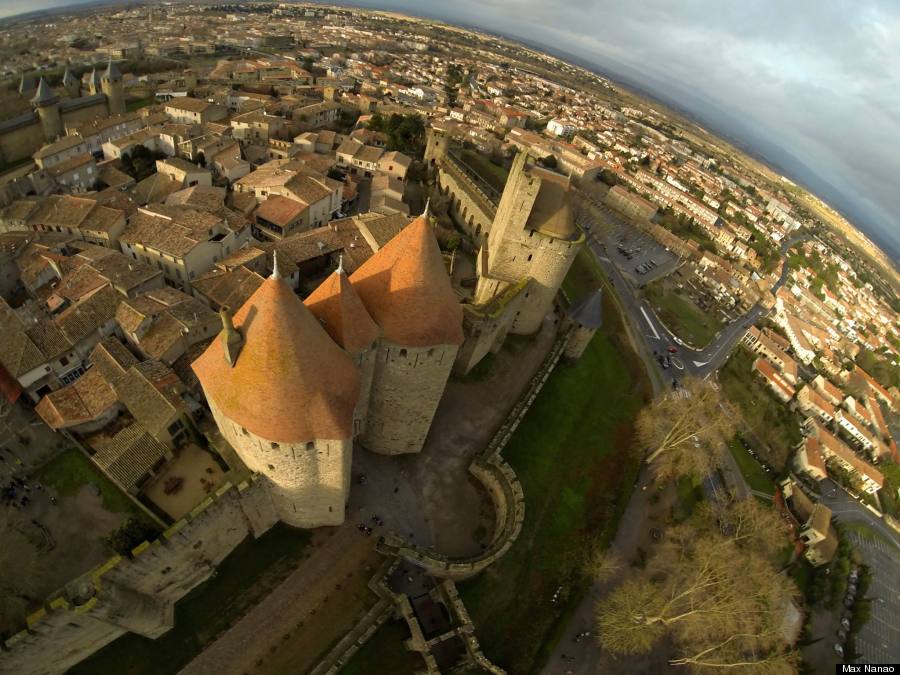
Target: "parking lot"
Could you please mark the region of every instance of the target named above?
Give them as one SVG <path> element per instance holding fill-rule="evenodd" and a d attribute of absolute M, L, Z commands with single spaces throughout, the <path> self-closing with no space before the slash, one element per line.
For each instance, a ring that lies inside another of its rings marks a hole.
<path fill-rule="evenodd" d="M 897 549 L 882 539 L 862 535 L 856 532 L 850 532 L 850 538 L 872 572 L 873 576 L 868 595 L 873 598 L 871 619 L 863 627 L 856 639 L 857 649 L 862 656 L 859 662 L 873 664 L 897 663 L 900 659 L 900 626 L 897 621 L 900 614 L 900 594 L 897 589 L 900 585 L 900 569 L 897 562 Z"/>
<path fill-rule="evenodd" d="M 595 210 L 601 213 L 605 221 L 602 231 L 593 233 L 604 243 L 608 256 L 620 270 L 639 286 L 672 272 L 680 263 L 679 258 L 656 241 L 650 236 L 601 203 L 594 203 Z"/>

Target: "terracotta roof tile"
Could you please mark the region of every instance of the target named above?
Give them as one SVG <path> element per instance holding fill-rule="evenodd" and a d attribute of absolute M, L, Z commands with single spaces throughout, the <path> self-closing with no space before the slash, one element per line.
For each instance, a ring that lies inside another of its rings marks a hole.
<path fill-rule="evenodd" d="M 277 442 L 300 442 L 318 439 L 346 440 L 352 436 L 353 413 L 359 394 L 359 377 L 357 369 L 350 356 L 334 343 L 316 319 L 284 281 L 269 277 L 234 316 L 235 327 L 242 333 L 244 343 L 233 368 L 226 362 L 221 334 L 192 365 L 207 396 L 233 421 L 260 437 Z"/>
<path fill-rule="evenodd" d="M 351 281 L 371 316 L 383 330 L 385 338 L 398 345 L 420 347 L 444 344 L 462 345 L 464 337 L 462 327 L 462 310 L 452 287 L 432 228 L 425 215 L 417 218 L 371 257 L 351 277 Z"/>
<path fill-rule="evenodd" d="M 365 349 L 378 337 L 379 331 L 378 327 L 372 319 L 343 270 L 339 269 L 329 276 L 304 302 L 313 315 L 320 320 L 325 329 L 334 340 L 351 354 Z"/>

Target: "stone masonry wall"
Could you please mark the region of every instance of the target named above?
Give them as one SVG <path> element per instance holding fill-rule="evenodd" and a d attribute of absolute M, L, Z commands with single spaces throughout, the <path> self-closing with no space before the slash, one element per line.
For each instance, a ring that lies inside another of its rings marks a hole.
<path fill-rule="evenodd" d="M 279 519 L 292 526 L 306 528 L 340 524 L 344 522 L 345 505 L 349 495 L 352 439 L 314 439 L 298 443 L 278 443 L 261 438 L 238 425 L 223 414 L 212 399 L 207 400 L 221 434 L 235 450 L 249 469 L 260 474 L 267 485 Z"/>
<path fill-rule="evenodd" d="M 208 578 L 227 555 L 250 534 L 258 536 L 275 523 L 274 512 L 266 516 L 267 489 L 262 481 L 255 479 L 237 486 L 226 484 L 196 507 L 190 514 L 172 526 L 153 542 L 145 542 L 133 550 L 133 558 L 114 557 L 49 597 L 45 605 L 28 618 L 27 629 L 6 640 L 0 653 L 0 673 L 20 675 L 58 675 L 130 630 L 155 639 L 173 626 L 174 603 Z"/>
<path fill-rule="evenodd" d="M 400 454 L 421 452 L 459 348 L 454 345 L 442 345 L 420 348 L 398 346 L 381 339 L 378 348 L 366 430 L 360 440 L 365 448 L 381 454 Z"/>

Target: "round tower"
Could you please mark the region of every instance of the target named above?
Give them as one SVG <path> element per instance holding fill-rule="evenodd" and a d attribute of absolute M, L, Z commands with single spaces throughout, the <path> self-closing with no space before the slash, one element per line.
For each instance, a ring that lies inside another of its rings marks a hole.
<path fill-rule="evenodd" d="M 602 290 L 598 288 L 592 293 L 586 296 L 573 306 L 569 314 L 571 332 L 564 351 L 564 356 L 571 360 L 576 360 L 581 357 L 597 330 L 602 324 Z"/>
<path fill-rule="evenodd" d="M 433 165 L 445 157 L 447 153 L 448 144 L 447 137 L 442 133 L 429 129 L 427 134 L 426 147 L 424 155 L 424 161 L 429 165 Z"/>
<path fill-rule="evenodd" d="M 40 119 L 46 141 L 51 143 L 64 133 L 59 106 L 59 99 L 41 77 L 34 97 L 30 100 L 36 109 Z"/>
<path fill-rule="evenodd" d="M 114 62 L 110 59 L 106 70 L 100 79 L 102 92 L 106 95 L 110 114 L 124 113 L 126 111 L 124 90 L 124 86 L 121 74 Z"/>
<path fill-rule="evenodd" d="M 354 416 L 359 394 L 359 377 L 353 359 L 333 341 L 280 275 L 276 261 L 275 270 L 232 318 L 225 310 L 222 333 L 193 364 L 220 432 L 250 470 L 263 476 L 279 519 L 292 526 L 307 528 L 342 524 L 349 492 Z"/>
<path fill-rule="evenodd" d="M 382 454 L 416 453 L 422 449 L 460 346 L 463 341 L 462 310 L 453 289 L 432 228 L 428 220 L 427 212 L 415 220 L 378 251 L 351 276 L 350 280 L 369 313 L 382 331 L 375 355 L 374 371 L 366 426 L 360 440 L 367 449 Z"/>
<path fill-rule="evenodd" d="M 304 303 L 319 321 L 331 338 L 351 356 L 359 369 L 360 381 L 360 392 L 354 418 L 354 437 L 361 435 L 365 431 L 376 358 L 376 344 L 380 331 L 344 271 L 342 257 L 338 267 L 320 286 L 307 297 Z"/>

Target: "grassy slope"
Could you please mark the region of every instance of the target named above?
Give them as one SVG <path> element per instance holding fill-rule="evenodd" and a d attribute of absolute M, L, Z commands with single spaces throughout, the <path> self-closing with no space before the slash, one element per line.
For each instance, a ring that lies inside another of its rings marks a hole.
<path fill-rule="evenodd" d="M 493 163 L 489 158 L 473 150 L 463 150 L 461 154 L 464 161 L 483 179 L 490 185 L 499 192 L 503 191 L 506 181 L 509 172 L 503 167 Z"/>
<path fill-rule="evenodd" d="M 756 448 L 761 457 L 767 461 L 778 471 L 783 470 L 791 451 L 802 439 L 799 416 L 779 401 L 753 376 L 751 369 L 754 357 L 746 348 L 739 346 L 719 372 L 719 378 L 726 395 L 741 412 L 747 427 L 753 436 L 767 444 L 771 450 L 763 447 Z"/>
<path fill-rule="evenodd" d="M 121 490 L 98 469 L 91 462 L 82 452 L 74 447 L 62 453 L 38 470 L 34 478 L 54 488 L 63 496 L 69 496 L 75 493 L 84 485 L 93 484 L 99 488 L 104 508 L 111 512 L 125 513 L 139 517 L 146 517 Z"/>
<path fill-rule="evenodd" d="M 507 556 L 481 575 L 460 585 L 462 596 L 472 616 L 486 655 L 513 674 L 536 671 L 550 652 L 566 619 L 589 587 L 581 572 L 585 552 L 591 542 L 609 543 L 636 479 L 639 461 L 631 452 L 632 419 L 644 400 L 648 385 L 637 359 L 625 341 L 620 319 L 607 295 L 604 328 L 595 337 L 579 363 L 558 366 L 503 453 L 516 472 L 525 490 L 526 518 L 521 535 Z M 567 285 L 574 291 L 583 291 L 587 275 Z M 561 601 L 555 604 L 550 599 L 561 585 Z"/>
<path fill-rule="evenodd" d="M 743 476 L 752 489 L 774 496 L 775 489 L 774 485 L 757 460 L 753 458 L 741 444 L 736 439 L 729 442 L 729 448 L 739 467 Z"/>
<path fill-rule="evenodd" d="M 351 658 L 340 671 L 340 675 L 370 675 L 376 672 L 397 675 L 405 675 L 413 673 L 424 668 L 424 662 L 420 656 L 406 650 L 403 644 L 411 635 L 404 621 L 389 621 L 379 628 L 373 635 Z"/>
<path fill-rule="evenodd" d="M 716 336 L 723 324 L 716 318 L 700 309 L 688 298 L 673 290 L 665 292 L 659 282 L 647 284 L 645 291 L 648 300 L 653 307 L 662 322 L 679 337 L 694 346 L 700 348 L 705 347 Z"/>
<path fill-rule="evenodd" d="M 214 576 L 196 588 L 175 606 L 175 627 L 155 641 L 132 633 L 124 635 L 68 671 L 68 675 L 163 675 L 177 672 L 219 634 L 226 629 L 264 597 L 294 569 L 298 560 L 304 555 L 310 539 L 309 532 L 278 524 L 256 541 L 249 537 L 222 562 Z"/>

